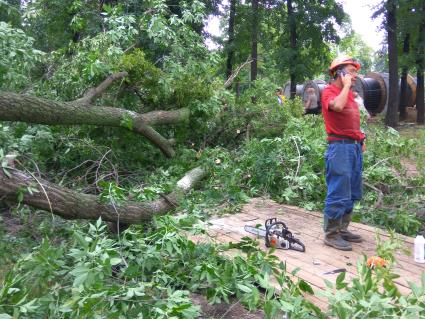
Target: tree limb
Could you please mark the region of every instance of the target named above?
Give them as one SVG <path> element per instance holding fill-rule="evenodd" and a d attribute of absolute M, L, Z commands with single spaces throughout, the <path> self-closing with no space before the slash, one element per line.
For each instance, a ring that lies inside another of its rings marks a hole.
<path fill-rule="evenodd" d="M 149 220 L 155 215 L 161 215 L 166 213 L 175 207 L 182 199 L 184 195 L 206 176 L 206 172 L 199 167 L 197 167 L 188 172 L 178 181 L 174 190 L 164 198 L 148 202 L 139 202 L 129 201 L 119 204 L 106 203 L 101 201 L 97 196 L 79 193 L 70 189 L 61 187 L 55 184 L 39 178 L 35 181 L 34 177 L 22 171 L 8 167 L 8 174 L 6 175 L 3 169 L 0 169 L 0 197 L 14 202 L 18 202 L 18 194 L 24 190 L 25 192 L 22 203 L 42 210 L 51 211 L 55 214 L 67 219 L 82 219 L 97 220 L 100 216 L 104 221 L 117 222 L 128 224 L 135 224 Z M 29 187 L 38 190 L 30 193 L 25 190 Z"/>
<path fill-rule="evenodd" d="M 368 183 L 364 181 L 363 180 L 363 184 L 375 191 L 376 191 L 378 196 L 377 200 L 374 205 L 373 208 L 374 209 L 376 209 L 380 207 L 381 206 L 384 195 L 382 191 L 373 185 Z"/>
<path fill-rule="evenodd" d="M 43 99 L 36 97 L 23 95 L 7 92 L 0 92 L 0 121 L 14 121 L 39 124 L 54 125 L 78 125 L 82 124 L 103 126 L 122 127 L 145 136 L 150 142 L 156 146 L 168 157 L 174 156 L 174 151 L 168 140 L 151 127 L 149 124 L 168 124 L 181 122 L 189 118 L 189 110 L 185 108 L 174 111 L 159 111 L 147 113 L 146 115 L 119 108 L 93 106 L 89 108 L 84 105 L 73 102 L 62 102 Z"/>
<path fill-rule="evenodd" d="M 89 89 L 87 93 L 81 98 L 74 101 L 76 103 L 84 105 L 88 105 L 93 102 L 94 99 L 98 97 L 115 81 L 124 77 L 128 75 L 129 74 L 125 71 L 121 71 L 123 72 L 114 73 L 109 76 L 100 84 L 97 87 Z"/>
<path fill-rule="evenodd" d="M 234 80 L 242 69 L 246 66 L 250 64 L 254 60 L 248 58 L 244 63 L 237 67 L 234 73 L 228 78 L 224 84 L 224 87 L 227 88 L 231 86 Z"/>
<path fill-rule="evenodd" d="M 154 111 L 142 114 L 141 116 L 146 124 L 152 125 L 161 124 L 175 124 L 180 123 L 185 120 L 189 119 L 190 114 L 190 110 L 187 108 L 181 108 L 181 109 L 170 111 Z"/>

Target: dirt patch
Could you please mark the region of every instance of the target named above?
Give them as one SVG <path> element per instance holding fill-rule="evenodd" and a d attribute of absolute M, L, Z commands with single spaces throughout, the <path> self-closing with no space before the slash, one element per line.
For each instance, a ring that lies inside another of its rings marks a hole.
<path fill-rule="evenodd" d="M 209 304 L 207 300 L 204 296 L 197 294 L 191 294 L 190 297 L 195 304 L 200 306 L 202 311 L 201 319 L 261 319 L 265 318 L 264 311 L 259 311 L 251 312 L 246 309 L 236 299 L 230 304 L 223 303 L 215 304 Z"/>
<path fill-rule="evenodd" d="M 407 115 L 405 119 L 404 120 L 405 123 L 416 123 L 417 115 L 417 111 L 415 107 L 406 107 Z"/>
<path fill-rule="evenodd" d="M 0 214 L 1 218 L 0 223 L 0 228 L 2 228 L 6 233 L 10 235 L 15 236 L 21 231 L 24 226 L 19 218 L 13 215 L 10 208 L 3 206 L 1 207 L 0 208 Z"/>
<path fill-rule="evenodd" d="M 410 160 L 406 158 L 402 158 L 400 161 L 401 166 L 405 169 L 406 173 L 406 177 L 411 178 L 419 177 L 420 175 L 420 174 L 415 163 Z"/>

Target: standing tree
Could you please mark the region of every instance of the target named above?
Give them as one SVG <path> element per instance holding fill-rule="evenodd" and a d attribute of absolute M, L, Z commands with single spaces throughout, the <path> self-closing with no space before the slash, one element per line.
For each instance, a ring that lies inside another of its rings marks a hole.
<path fill-rule="evenodd" d="M 403 47 L 403 57 L 407 59 L 403 60 L 402 73 L 400 82 L 400 86 L 399 109 L 399 116 L 400 120 L 405 120 L 407 116 L 407 109 L 406 111 L 407 103 L 407 82 L 408 68 L 408 64 L 406 60 L 408 60 L 409 50 L 409 44 L 410 34 L 408 33 L 404 36 Z"/>
<path fill-rule="evenodd" d="M 416 48 L 416 59 L 417 81 L 416 102 L 417 114 L 417 124 L 425 124 L 424 113 L 424 69 L 425 65 L 424 61 L 425 47 L 425 1 L 419 1 L 420 4 L 417 9 L 418 17 L 420 17 L 419 25 L 419 29 Z"/>
<path fill-rule="evenodd" d="M 251 56 L 252 60 L 251 65 L 251 81 L 255 81 L 257 77 L 258 47 L 258 43 L 259 21 L 259 0 L 252 0 L 252 25 Z"/>
<path fill-rule="evenodd" d="M 267 22 L 270 34 L 263 36 L 270 44 L 266 46 L 268 51 L 272 52 L 277 69 L 285 76 L 289 77 L 293 85 L 308 78 L 312 78 L 318 74 L 322 74 L 327 67 L 331 59 L 331 54 L 330 43 L 339 41 L 338 35 L 335 29 L 335 24 L 341 25 L 345 16 L 344 12 L 341 5 L 334 1 L 311 1 L 289 0 L 284 1 L 280 0 L 271 1 L 273 6 L 269 5 L 270 12 L 269 16 L 264 18 Z M 294 86 L 291 93 L 295 92 Z"/>
<path fill-rule="evenodd" d="M 297 42 L 296 23 L 294 13 L 292 0 L 287 0 L 288 28 L 289 26 L 290 49 L 290 56 L 291 60 L 295 62 L 297 57 Z M 296 82 L 297 80 L 296 75 L 296 71 L 294 67 L 296 63 L 292 64 L 289 64 L 290 84 L 290 98 L 294 100 L 296 93 Z"/>
<path fill-rule="evenodd" d="M 398 73 L 398 61 L 397 38 L 397 20 L 396 16 L 397 12 L 397 5 L 396 0 L 387 0 L 385 4 L 385 8 L 386 10 L 385 14 L 386 20 L 385 22 L 387 34 L 388 49 L 389 69 L 389 84 L 388 103 L 388 107 L 385 120 L 385 124 L 391 127 L 396 127 L 398 124 L 398 80 L 399 82 Z"/>
<path fill-rule="evenodd" d="M 232 74 L 233 69 L 234 51 L 235 29 L 236 6 L 236 0 L 231 0 L 230 3 L 229 24 L 228 22 L 228 36 L 227 51 L 226 72 L 226 78 L 228 79 Z"/>

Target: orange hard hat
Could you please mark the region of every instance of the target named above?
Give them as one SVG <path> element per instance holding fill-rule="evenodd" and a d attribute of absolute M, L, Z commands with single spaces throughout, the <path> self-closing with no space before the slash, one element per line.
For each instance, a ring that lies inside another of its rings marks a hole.
<path fill-rule="evenodd" d="M 349 56 L 340 56 L 333 60 L 329 68 L 329 73 L 332 75 L 337 68 L 342 65 L 352 65 L 356 67 L 357 71 L 360 70 L 361 66 L 359 62 L 355 59 Z"/>

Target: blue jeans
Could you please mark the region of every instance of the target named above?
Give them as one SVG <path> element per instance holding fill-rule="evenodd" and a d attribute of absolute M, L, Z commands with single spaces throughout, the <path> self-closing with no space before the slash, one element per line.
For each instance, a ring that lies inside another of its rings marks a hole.
<path fill-rule="evenodd" d="M 362 146 L 359 144 L 329 144 L 328 148 L 325 154 L 326 172 L 327 193 L 324 212 L 325 216 L 331 219 L 340 219 L 344 214 L 352 212 L 355 201 L 360 200 L 362 196 L 362 171 L 363 161 Z"/>

